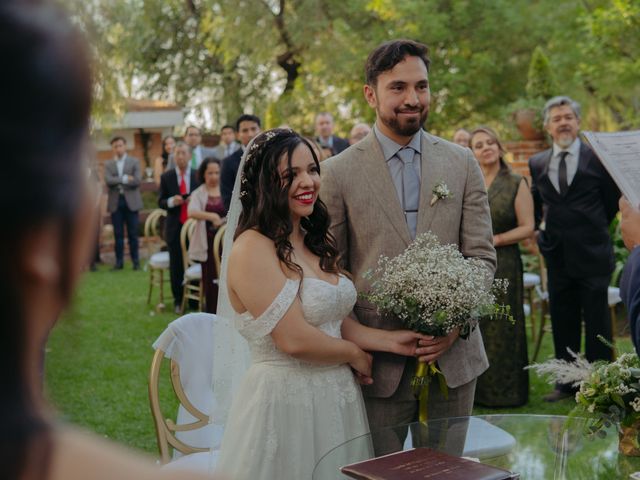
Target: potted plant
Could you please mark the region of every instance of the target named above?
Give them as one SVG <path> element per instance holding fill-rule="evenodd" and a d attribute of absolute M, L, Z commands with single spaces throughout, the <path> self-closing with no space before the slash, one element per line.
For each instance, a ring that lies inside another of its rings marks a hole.
<path fill-rule="evenodd" d="M 548 376 L 550 383 L 567 383 L 579 388 L 575 396 L 576 405 L 571 414 L 572 417 L 588 418 L 586 425 L 587 435 L 605 436 L 607 427 L 616 426 L 619 437 L 619 452 L 627 456 L 640 456 L 640 358 L 634 353 L 623 353 L 614 362 L 598 361 L 590 363 L 581 356 L 569 351 L 575 359 L 571 362 L 558 359 L 552 359 L 540 364 L 534 364 L 529 367 L 539 374 Z"/>
<path fill-rule="evenodd" d="M 553 95 L 554 87 L 553 75 L 548 57 L 544 53 L 541 47 L 537 46 L 533 53 L 529 66 L 526 88 L 526 96 L 517 100 L 510 105 L 509 109 L 512 113 L 512 117 L 523 139 L 528 140 L 540 140 L 544 139 L 544 133 L 542 129 L 542 109 L 546 101 Z"/>

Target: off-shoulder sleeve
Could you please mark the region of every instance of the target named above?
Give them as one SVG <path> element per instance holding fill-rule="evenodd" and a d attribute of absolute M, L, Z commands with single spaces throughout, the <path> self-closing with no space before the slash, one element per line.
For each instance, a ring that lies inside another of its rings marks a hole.
<path fill-rule="evenodd" d="M 242 329 L 243 336 L 248 339 L 257 339 L 269 335 L 273 330 L 277 324 L 286 313 L 295 299 L 298 291 L 299 281 L 288 279 L 280 292 L 271 304 L 258 318 L 245 322 Z"/>

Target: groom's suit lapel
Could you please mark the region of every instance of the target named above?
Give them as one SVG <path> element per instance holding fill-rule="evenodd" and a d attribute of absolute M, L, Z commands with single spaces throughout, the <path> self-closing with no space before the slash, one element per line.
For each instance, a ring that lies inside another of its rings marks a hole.
<path fill-rule="evenodd" d="M 358 169 L 363 172 L 368 185 L 377 201 L 380 209 L 388 219 L 389 223 L 407 246 L 411 241 L 410 234 L 399 199 L 381 148 L 374 133 L 372 131 L 368 136 L 356 145 L 358 156 L 358 168 L 354 173 L 356 179 L 359 174 Z"/>
<path fill-rule="evenodd" d="M 441 147 L 437 138 L 423 131 L 421 146 L 422 151 L 421 158 L 421 187 L 417 229 L 417 235 L 427 232 L 430 228 L 436 213 L 441 206 L 442 201 L 438 201 L 432 207 L 430 204 L 435 186 L 445 178 L 445 168 L 446 154 Z"/>

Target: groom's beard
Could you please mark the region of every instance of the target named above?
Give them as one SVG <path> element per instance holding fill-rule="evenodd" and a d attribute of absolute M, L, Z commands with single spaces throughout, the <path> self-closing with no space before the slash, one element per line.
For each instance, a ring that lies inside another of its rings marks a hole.
<path fill-rule="evenodd" d="M 399 136 L 407 137 L 412 136 L 422 128 L 428 117 L 429 110 L 428 106 L 424 106 L 420 106 L 415 108 L 408 108 L 396 109 L 393 116 L 383 116 L 379 110 L 378 115 L 383 124 Z M 400 119 L 398 114 L 401 112 L 418 112 L 420 113 L 419 117 Z"/>

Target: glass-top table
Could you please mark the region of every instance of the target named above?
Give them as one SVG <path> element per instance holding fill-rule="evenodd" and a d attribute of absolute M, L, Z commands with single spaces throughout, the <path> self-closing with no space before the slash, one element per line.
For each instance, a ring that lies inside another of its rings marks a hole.
<path fill-rule="evenodd" d="M 405 450 L 419 446 L 428 447 L 454 455 L 477 458 L 484 463 L 519 473 L 522 480 L 555 479 L 571 480 L 578 479 L 629 479 L 630 474 L 640 470 L 640 457 L 628 457 L 618 453 L 618 434 L 614 427 L 609 429 L 605 438 L 592 438 L 584 435 L 584 419 L 570 419 L 564 416 L 516 415 L 490 415 L 433 420 L 425 424 L 417 423 L 379 430 L 351 440 L 334 448 L 321 458 L 314 468 L 313 480 L 347 479 L 338 470 L 342 466 L 400 450 Z"/>

